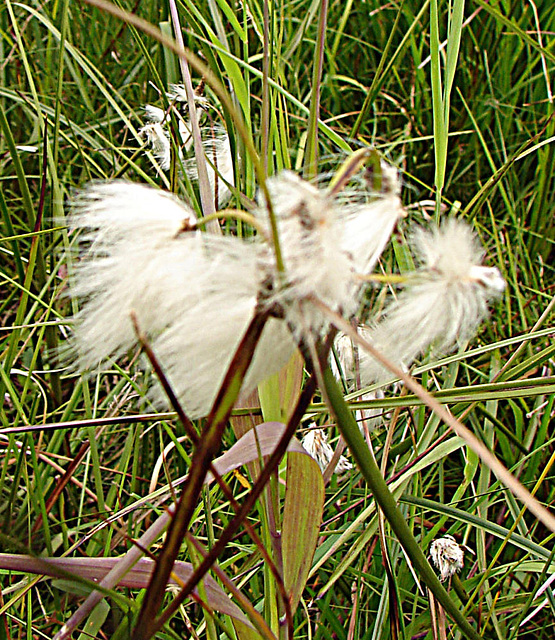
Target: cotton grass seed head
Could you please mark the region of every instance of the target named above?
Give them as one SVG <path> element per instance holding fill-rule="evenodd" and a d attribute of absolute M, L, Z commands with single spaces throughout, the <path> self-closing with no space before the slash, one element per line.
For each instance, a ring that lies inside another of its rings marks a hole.
<path fill-rule="evenodd" d="M 277 226 L 285 269 L 285 275 L 277 274 L 275 278 L 272 300 L 286 310 L 287 319 L 293 326 L 319 332 L 327 325 L 327 320 L 317 308 L 309 304 L 310 298 L 317 298 L 333 309 L 349 317 L 357 311 L 360 282 L 357 277 L 360 257 L 357 250 L 360 245 L 370 248 L 363 258 L 364 266 L 368 267 L 371 253 L 373 263 L 377 260 L 387 241 L 399 216 L 397 208 L 385 221 L 376 219 L 373 225 L 368 225 L 369 214 L 367 205 L 343 205 L 340 200 L 297 176 L 292 171 L 285 171 L 267 182 Z M 272 236 L 265 204 L 261 203 L 256 213 L 257 217 L 267 224 L 267 235 Z M 271 271 L 274 260 L 273 252 L 267 254 L 266 269 Z"/>
<path fill-rule="evenodd" d="M 169 170 L 171 159 L 171 145 L 168 133 L 159 122 L 153 122 L 142 127 L 139 131 L 139 135 L 146 140 L 147 144 L 149 144 L 155 157 L 161 168 L 165 171 Z"/>
<path fill-rule="evenodd" d="M 182 108 L 186 107 L 188 100 L 187 92 L 183 84 L 173 83 L 170 86 L 170 90 L 165 94 L 170 102 L 181 103 Z M 201 94 L 203 84 L 195 89 L 194 98 L 197 109 L 208 109 L 210 106 L 210 101 Z"/>
<path fill-rule="evenodd" d="M 153 347 L 163 365 L 173 387 L 190 417 L 195 418 L 208 414 L 236 350 L 259 306 L 260 296 L 267 276 L 260 264 L 260 244 L 235 238 L 201 233 L 199 242 L 201 246 L 201 252 L 176 255 L 171 268 L 186 275 L 187 285 L 180 289 L 166 293 L 172 301 L 168 314 L 171 320 L 165 330 L 153 339 Z M 287 363 L 297 345 L 283 320 L 271 317 L 264 328 L 242 386 L 242 391 L 247 393 Z M 164 397 L 160 388 L 156 387 L 150 395 L 158 403 L 163 403 Z"/>
<path fill-rule="evenodd" d="M 445 581 L 461 570 L 464 564 L 464 554 L 463 549 L 455 540 L 451 535 L 445 535 L 444 537 L 434 540 L 430 547 L 430 556 L 433 563 L 439 571 L 441 582 Z"/>
<path fill-rule="evenodd" d="M 334 452 L 328 441 L 327 433 L 323 429 L 311 428 L 305 435 L 302 440 L 302 445 L 310 456 L 315 459 L 322 472 L 324 472 L 332 459 Z M 352 464 L 341 454 L 334 471 L 337 475 L 341 475 L 352 469 Z"/>
<path fill-rule="evenodd" d="M 166 122 L 168 115 L 164 110 L 158 107 L 151 105 L 146 105 L 143 109 L 145 113 L 147 119 L 151 124 L 156 123 L 162 124 Z"/>
<path fill-rule="evenodd" d="M 496 268 L 481 266 L 484 252 L 472 228 L 465 222 L 453 219 L 440 226 L 417 230 L 411 237 L 411 247 L 419 268 L 396 299 L 385 308 L 383 320 L 370 329 L 368 338 L 386 357 L 398 365 L 410 366 L 416 358 L 432 345 L 439 353 L 445 353 L 473 336 L 481 322 L 488 318 L 488 304 L 499 296 L 505 285 L 500 273 Z M 359 358 L 363 385 L 384 381 L 391 377 L 390 373 L 369 355 L 365 353 Z"/>
<path fill-rule="evenodd" d="M 336 204 L 333 198 L 329 198 L 325 191 L 320 190 L 290 171 L 285 171 L 267 181 L 274 213 L 276 217 L 286 276 L 286 286 L 276 292 L 278 296 L 294 299 L 308 298 L 313 295 L 335 308 L 351 306 L 352 265 L 338 241 L 342 232 Z M 262 220 L 268 221 L 268 215 L 264 206 L 255 214 Z M 268 224 L 267 235 L 271 237 L 271 231 Z"/>
<path fill-rule="evenodd" d="M 234 187 L 234 165 L 229 135 L 224 126 L 218 122 L 211 121 L 201 126 L 201 136 L 207 168 L 208 179 L 214 199 L 218 207 L 224 206 L 229 200 L 232 194 L 230 187 Z M 186 103 L 187 99 L 184 85 L 171 85 L 171 90 L 166 95 L 173 105 L 177 104 L 179 108 L 172 107 L 172 112 L 177 119 L 180 140 L 179 147 L 179 155 L 184 171 L 192 182 L 198 181 L 198 173 L 197 162 L 195 156 L 185 157 L 191 153 L 193 148 L 193 135 Z M 171 149 L 169 123 L 169 114 L 161 109 L 152 105 L 146 105 L 144 109 L 149 123 L 142 127 L 139 133 L 149 144 L 160 166 L 165 171 L 169 171 L 171 164 Z M 195 96 L 197 116 L 200 122 L 210 106 L 208 100 L 200 96 Z"/>
<path fill-rule="evenodd" d="M 347 335 L 339 332 L 334 341 L 333 350 L 330 354 L 330 364 L 332 372 L 337 379 L 344 379 L 348 384 L 349 391 L 353 389 L 356 382 L 358 371 L 358 348 Z"/>
<path fill-rule="evenodd" d="M 363 275 L 371 273 L 389 240 L 398 220 L 406 215 L 400 199 L 400 193 L 401 189 L 397 170 L 383 161 L 381 165 L 382 177 L 382 191 L 373 195 L 372 201 L 364 203 L 356 202 L 346 208 L 346 213 L 343 223 L 343 248 L 350 254 L 357 272 Z"/>
<path fill-rule="evenodd" d="M 191 210 L 173 196 L 158 190 L 123 182 L 91 186 L 78 198 L 71 225 L 81 231 L 81 254 L 71 286 L 72 294 L 81 300 L 81 309 L 76 318 L 74 350 L 80 369 L 92 368 L 104 360 L 121 356 L 137 343 L 131 319 L 132 312 L 150 341 L 187 413 L 194 419 L 208 413 L 236 349 L 255 314 L 262 309 L 270 314 L 242 388 L 247 391 L 283 366 L 301 340 L 316 341 L 327 330 L 329 322 L 314 302 L 319 299 L 336 311 L 349 315 L 357 309 L 360 283 L 356 276 L 351 252 L 344 248 L 342 231 L 344 211 L 335 198 L 288 171 L 268 180 L 286 271 L 277 271 L 269 230 L 253 240 L 216 236 L 196 230 L 196 219 Z M 266 206 L 260 203 L 257 213 L 260 220 L 269 224 Z M 156 390 L 151 395 L 157 402 L 163 396 Z"/>
<path fill-rule="evenodd" d="M 103 184 L 93 184 L 83 191 L 76 200 L 71 220 L 71 228 L 82 231 L 79 237 L 80 260 L 75 264 L 71 293 L 85 303 L 76 318 L 77 328 L 73 345 L 80 367 L 84 369 L 95 366 L 104 359 L 121 355 L 136 342 L 130 316 L 132 309 L 137 313 L 142 326 L 149 332 L 159 331 L 167 322 L 167 300 L 166 291 L 169 286 L 177 288 L 183 284 L 181 275 L 172 269 L 172 251 L 176 238 L 180 238 L 180 251 L 195 252 L 198 241 L 195 234 L 189 231 L 196 223 L 196 216 L 186 205 L 167 193 L 122 181 Z M 180 280 L 176 285 L 171 283 L 176 279 Z"/>

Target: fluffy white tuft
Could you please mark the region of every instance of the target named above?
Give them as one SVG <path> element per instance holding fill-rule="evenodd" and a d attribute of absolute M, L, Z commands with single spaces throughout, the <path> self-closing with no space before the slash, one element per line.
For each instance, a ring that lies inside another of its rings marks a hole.
<path fill-rule="evenodd" d="M 347 382 L 349 390 L 354 389 L 357 385 L 357 378 L 359 378 L 359 352 L 358 348 L 346 334 L 339 333 L 335 339 L 334 344 L 334 353 L 330 354 L 330 363 L 332 372 L 337 379 L 343 379 Z M 362 327 L 357 330 L 361 333 L 366 330 Z"/>
<path fill-rule="evenodd" d="M 175 318 L 164 332 L 154 341 L 153 346 L 164 367 L 172 385 L 190 417 L 195 418 L 206 415 L 211 408 L 229 365 L 254 315 L 263 273 L 260 269 L 258 247 L 254 244 L 227 237 L 213 237 L 206 234 L 203 238 L 206 263 L 195 271 L 188 267 L 189 260 L 185 257 L 176 260 L 175 268 L 187 272 L 195 291 L 194 297 L 189 286 L 186 293 L 168 292 L 168 297 L 173 300 L 173 307 L 169 311 L 169 317 Z M 242 392 L 249 393 L 262 381 L 282 368 L 288 362 L 296 347 L 292 336 L 284 321 L 270 317 L 263 331 L 242 386 Z M 165 403 L 161 387 L 153 390 L 152 396 L 156 403 Z"/>
<path fill-rule="evenodd" d="M 171 145 L 168 133 L 159 122 L 153 122 L 142 127 L 138 134 L 147 141 L 151 148 L 153 153 L 161 168 L 165 171 L 169 170 L 171 161 Z"/>
<path fill-rule="evenodd" d="M 114 235 L 117 240 L 124 239 L 141 244 L 135 246 L 140 250 L 143 243 L 149 245 L 160 245 L 180 232 L 195 225 L 196 219 L 194 212 L 173 194 L 146 186 L 122 181 L 115 181 L 107 183 L 94 183 L 82 191 L 75 200 L 72 221 L 72 227 L 85 228 L 93 230 L 90 236 L 96 242 L 114 242 Z"/>
<path fill-rule="evenodd" d="M 302 440 L 302 444 L 309 455 L 315 459 L 323 473 L 333 457 L 334 452 L 328 441 L 328 437 L 326 433 L 323 429 L 311 428 L 305 435 Z M 340 475 L 352 469 L 352 464 L 342 455 L 341 455 L 335 468 L 334 473 Z"/>
<path fill-rule="evenodd" d="M 242 389 L 249 390 L 286 363 L 300 338 L 314 339 L 328 327 L 328 320 L 314 303 L 315 298 L 349 317 L 357 310 L 359 285 L 351 251 L 346 249 L 343 234 L 344 211 L 336 199 L 288 171 L 268 181 L 277 223 L 286 273 L 277 273 L 273 249 L 262 236 L 251 242 L 234 237 L 222 237 L 194 231 L 196 220 L 192 211 L 168 193 L 142 186 L 121 182 L 91 186 L 78 198 L 71 224 L 81 230 L 82 257 L 76 266 L 72 294 L 83 302 L 76 319 L 75 347 L 79 367 L 87 369 L 110 357 L 120 357 L 137 342 L 130 318 L 134 311 L 142 330 L 146 333 L 188 414 L 194 419 L 208 413 L 228 367 L 258 305 L 266 303 L 273 314 L 264 330 Z M 266 208 L 260 204 L 258 214 L 261 220 L 268 221 Z M 367 227 L 368 242 L 372 242 L 373 234 Z M 161 391 L 153 391 L 154 398 L 161 398 Z"/>
<path fill-rule="evenodd" d="M 156 107 L 152 105 L 147 105 L 144 107 L 144 111 L 150 123 L 157 123 L 161 124 L 165 122 L 167 118 L 167 114 L 163 109 Z"/>
<path fill-rule="evenodd" d="M 203 235 L 203 257 L 186 255 L 176 256 L 175 269 L 187 274 L 184 290 L 167 292 L 173 303 L 169 313 L 172 320 L 167 329 L 154 340 L 153 347 L 165 369 L 174 389 L 184 405 L 189 416 L 195 418 L 208 413 L 233 356 L 254 314 L 260 282 L 256 248 L 251 244 L 241 242 L 234 238 Z M 155 397 L 164 398 L 155 391 Z"/>
<path fill-rule="evenodd" d="M 386 163 L 382 163 L 382 176 L 383 190 L 371 203 L 352 205 L 343 223 L 343 248 L 351 255 L 356 271 L 361 274 L 367 274 L 371 273 L 389 240 L 398 220 L 406 214 L 400 199 L 400 187 L 397 170 Z"/>
<path fill-rule="evenodd" d="M 170 86 L 170 91 L 166 92 L 167 97 L 170 102 L 187 103 L 188 99 L 187 92 L 183 84 L 172 83 Z M 207 109 L 210 105 L 209 100 L 195 92 L 194 98 L 198 110 Z"/>
<path fill-rule="evenodd" d="M 368 338 L 382 354 L 398 365 L 410 366 L 417 356 L 426 351 L 431 344 L 440 352 L 447 352 L 459 343 L 472 337 L 480 323 L 488 316 L 488 302 L 498 296 L 505 286 L 498 269 L 480 266 L 484 253 L 474 232 L 466 223 L 452 219 L 441 226 L 429 230 L 419 229 L 413 234 L 412 241 L 413 252 L 420 267 L 414 280 L 385 310 L 383 320 L 370 330 Z M 367 353 L 361 353 L 360 360 L 361 376 L 363 384 L 386 381 L 392 375 Z"/>
<path fill-rule="evenodd" d="M 320 332 L 327 322 L 320 312 L 309 302 L 312 297 L 319 299 L 335 310 L 350 316 L 356 309 L 356 300 L 354 294 L 354 273 L 351 259 L 341 246 L 342 229 L 337 204 L 328 195 L 289 171 L 285 171 L 267 181 L 277 225 L 285 271 L 283 280 L 276 274 L 274 278 L 274 290 L 271 301 L 280 305 L 286 310 L 286 320 L 299 331 L 306 330 Z M 268 251 L 265 263 L 266 271 L 275 271 L 275 259 L 272 251 Z M 272 236 L 265 207 L 260 207 L 257 216 L 268 224 L 267 235 Z"/>
<path fill-rule="evenodd" d="M 434 564 L 440 573 L 440 579 L 442 582 L 450 578 L 464 567 L 464 552 L 461 546 L 457 543 L 453 537 L 449 535 L 445 535 L 444 537 L 434 540 L 430 547 L 430 556 Z"/>
<path fill-rule="evenodd" d="M 78 239 L 82 254 L 75 267 L 72 295 L 83 299 L 84 305 L 76 318 L 78 328 L 74 344 L 80 367 L 87 368 L 110 356 L 118 357 L 134 344 L 135 336 L 130 317 L 131 310 L 135 311 L 144 330 L 148 332 L 158 331 L 167 324 L 167 299 L 165 292 L 170 282 L 181 281 L 182 274 L 173 267 L 172 253 L 179 247 L 178 251 L 192 254 L 198 250 L 198 234 L 183 231 L 192 227 L 197 221 L 192 211 L 168 193 L 125 182 L 115 182 L 104 184 L 94 184 L 82 192 L 76 201 L 71 226 L 82 231 Z"/>
<path fill-rule="evenodd" d="M 202 132 L 204 153 L 207 161 L 207 172 L 211 190 L 218 209 L 222 207 L 230 200 L 232 193 L 229 188 L 234 186 L 234 171 L 232 151 L 229 137 L 224 127 L 218 124 L 214 124 L 203 128 Z M 196 159 L 192 157 L 185 161 L 184 168 L 191 181 L 198 181 L 198 175 Z"/>

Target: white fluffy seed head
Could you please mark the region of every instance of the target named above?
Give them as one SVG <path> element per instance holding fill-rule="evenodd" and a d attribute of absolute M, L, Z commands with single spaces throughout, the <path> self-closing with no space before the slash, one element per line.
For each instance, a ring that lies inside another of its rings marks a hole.
<path fill-rule="evenodd" d="M 442 582 L 450 578 L 464 567 L 464 552 L 461 546 L 457 543 L 453 537 L 449 535 L 445 535 L 444 537 L 434 540 L 430 547 L 430 556 L 434 564 L 440 573 L 440 579 Z"/>
<path fill-rule="evenodd" d="M 187 103 L 188 99 L 187 92 L 183 84 L 172 83 L 170 86 L 170 91 L 166 92 L 167 97 L 170 102 Z M 210 104 L 207 98 L 195 92 L 194 98 L 198 109 L 205 109 L 209 108 Z"/>
<path fill-rule="evenodd" d="M 71 227 L 86 230 L 82 240 L 92 241 L 91 248 L 103 251 L 105 246 L 114 248 L 119 243 L 124 245 L 134 243 L 134 248 L 138 253 L 146 246 L 161 246 L 182 231 L 191 229 L 196 223 L 196 216 L 192 210 L 172 194 L 145 186 L 122 181 L 115 181 L 108 183 L 93 183 L 76 197 L 70 223 Z"/>
<path fill-rule="evenodd" d="M 255 244 L 240 241 L 236 238 L 203 236 L 206 264 L 203 271 L 194 276 L 197 293 L 193 297 L 189 287 L 180 296 L 177 291 L 169 296 L 175 303 L 168 313 L 173 320 L 166 330 L 153 340 L 153 346 L 164 367 L 172 385 L 191 419 L 206 415 L 211 408 L 229 365 L 255 313 L 263 274 L 260 270 L 258 248 Z M 242 393 L 248 393 L 269 376 L 277 372 L 288 362 L 297 346 L 286 324 L 281 320 L 270 318 L 264 328 L 242 386 Z M 161 388 L 156 387 L 150 395 L 158 405 L 166 401 Z M 175 263 L 178 269 L 185 267 L 183 258 Z"/>
<path fill-rule="evenodd" d="M 283 278 L 275 272 L 275 259 L 272 251 L 268 251 L 265 266 L 266 271 L 274 273 L 274 291 L 271 301 L 282 305 L 289 316 L 287 320 L 296 327 L 303 327 L 318 332 L 326 325 L 326 319 L 309 301 L 314 296 L 336 310 L 349 315 L 356 309 L 353 285 L 354 281 L 352 261 L 341 245 L 341 225 L 335 201 L 326 194 L 288 170 L 267 181 L 277 225 L 285 271 Z M 267 235 L 271 236 L 267 211 L 262 205 L 257 212 L 258 217 L 268 225 Z"/>
<path fill-rule="evenodd" d="M 184 84 L 170 83 L 170 90 L 166 94 L 168 98 L 171 102 L 182 102 L 186 103 L 188 99 L 186 90 Z M 203 97 L 199 99 L 205 100 Z"/>
<path fill-rule="evenodd" d="M 488 303 L 499 295 L 505 285 L 498 269 L 480 266 L 484 253 L 473 230 L 463 221 L 451 220 L 440 227 L 433 227 L 428 230 L 419 229 L 413 234 L 411 243 L 416 260 L 420 267 L 414 279 L 385 310 L 384 319 L 370 330 L 368 338 L 380 352 L 397 365 L 410 366 L 415 359 L 432 345 L 441 353 L 447 352 L 458 344 L 471 338 L 480 324 L 488 315 Z M 371 356 L 365 352 L 360 358 L 361 377 L 363 384 L 386 381 L 392 375 Z"/>
<path fill-rule="evenodd" d="M 168 133 L 159 122 L 153 122 L 142 127 L 139 131 L 139 135 L 146 140 L 147 144 L 149 144 L 155 157 L 161 168 L 165 171 L 169 170 L 171 162 L 171 144 Z"/>
<path fill-rule="evenodd" d="M 213 237 L 203 234 L 203 255 L 201 261 L 195 258 L 195 266 L 189 264 L 189 257 L 184 255 L 177 258 L 176 269 L 190 272 L 192 284 L 195 288 L 195 296 L 187 286 L 181 292 L 175 291 L 171 294 L 173 305 L 170 315 L 172 319 L 166 330 L 154 339 L 153 347 L 163 366 L 173 387 L 190 417 L 195 418 L 206 415 L 209 411 L 232 358 L 254 314 L 260 285 L 256 251 L 252 244 L 237 242 L 235 238 Z M 155 389 L 152 396 L 157 400 L 164 400 L 160 389 Z"/>
<path fill-rule="evenodd" d="M 401 189 L 397 170 L 383 161 L 381 165 L 382 175 L 382 191 L 374 196 L 373 201 L 366 203 L 356 203 L 347 208 L 347 212 L 343 224 L 343 247 L 352 257 L 356 271 L 363 275 L 371 273 L 389 240 L 398 220 L 406 215 L 400 197 Z"/>
<path fill-rule="evenodd" d="M 358 372 L 358 349 L 347 335 L 341 333 L 336 336 L 334 343 L 334 351 L 330 355 L 330 363 L 332 372 L 337 379 L 343 379 L 349 384 L 349 388 L 353 388 L 353 384 L 356 380 Z"/>
<path fill-rule="evenodd" d="M 334 452 L 328 441 L 328 437 L 324 429 L 312 428 L 305 434 L 302 440 L 302 445 L 309 454 L 318 464 L 323 473 L 333 457 Z M 342 455 L 341 455 L 335 468 L 334 473 L 340 475 L 352 469 L 352 464 Z"/>
<path fill-rule="evenodd" d="M 491 292 L 500 292 L 504 290 L 505 284 L 497 268 L 490 268 L 481 266 L 484 256 L 484 251 L 473 229 L 465 222 L 452 218 L 439 227 L 434 227 L 428 230 L 417 229 L 412 238 L 413 251 L 421 268 L 430 273 L 435 274 L 438 279 L 455 284 L 468 283 L 476 284 Z"/>
<path fill-rule="evenodd" d="M 223 207 L 230 199 L 232 195 L 230 187 L 234 187 L 234 164 L 229 136 L 223 125 L 214 124 L 203 128 L 202 133 L 204 153 L 207 161 L 207 173 L 213 197 L 218 208 Z M 192 157 L 185 161 L 184 166 L 186 173 L 193 182 L 198 180 L 197 160 Z"/>
<path fill-rule="evenodd" d="M 74 344 L 80 368 L 93 367 L 109 356 L 118 357 L 134 344 L 135 336 L 130 318 L 131 310 L 135 311 L 143 328 L 149 332 L 160 330 L 166 323 L 167 298 L 165 289 L 175 280 L 182 282 L 182 274 L 173 267 L 172 252 L 193 252 L 198 242 L 196 234 L 186 230 L 194 226 L 196 219 L 193 212 L 169 193 L 121 181 L 104 184 L 93 184 L 76 199 L 71 221 L 71 227 L 82 232 L 79 237 L 81 256 L 75 266 L 71 292 L 84 303 L 76 319 L 78 327 Z"/>

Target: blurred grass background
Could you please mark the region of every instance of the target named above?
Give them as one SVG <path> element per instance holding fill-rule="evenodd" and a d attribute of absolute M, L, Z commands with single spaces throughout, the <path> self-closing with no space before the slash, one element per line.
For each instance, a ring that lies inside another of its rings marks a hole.
<path fill-rule="evenodd" d="M 231 94 L 271 174 L 285 167 L 328 172 L 346 152 L 369 144 L 402 171 L 403 199 L 410 211 L 382 262 L 384 272 L 403 271 L 411 265 L 403 239 L 411 224 L 429 220 L 435 212 L 456 213 L 472 220 L 488 250 L 488 264 L 499 266 L 509 285 L 469 352 L 426 364 L 421 381 L 432 391 L 442 390 L 450 406 L 545 505 L 553 503 L 553 316 L 553 100 L 555 8 L 551 2 L 468 1 L 459 32 L 452 34 L 448 3 L 333 1 L 327 6 L 325 41 L 319 37 L 324 3 L 317 0 L 288 2 L 184 0 L 177 3 L 186 46 L 200 56 Z M 73 191 L 91 180 L 120 178 L 170 187 L 199 210 L 198 194 L 186 181 L 157 174 L 138 134 L 147 102 L 163 107 L 162 93 L 180 78 L 177 59 L 155 41 L 97 8 L 75 0 L 19 3 L 6 0 L 0 8 L 0 377 L 1 394 L 0 529 L 3 551 L 59 555 L 76 545 L 79 554 L 115 556 L 127 547 L 123 534 L 139 536 L 152 507 L 100 527 L 106 518 L 147 495 L 155 461 L 167 444 L 184 433 L 168 416 L 152 417 L 145 394 L 148 380 L 133 358 L 86 378 L 65 369 L 55 355 L 70 333 L 73 302 L 66 297 L 70 236 L 64 222 Z M 517 624 L 533 609 L 534 593 L 553 571 L 551 535 L 530 518 L 465 447 L 448 442 L 434 448 L 426 466 L 414 468 L 415 460 L 442 436 L 444 428 L 426 408 L 401 397 L 399 414 L 371 435 L 375 454 L 380 459 L 388 425 L 395 429 L 386 477 L 396 477 L 401 504 L 424 549 L 442 530 L 470 547 L 457 594 L 486 638 L 553 638 L 554 598 L 520 632 Z M 397 634 L 388 621 L 398 615 L 404 637 L 431 637 L 429 606 L 393 536 L 386 539 L 395 578 L 395 605 L 382 563 L 373 501 L 357 473 L 328 485 L 321 538 L 301 605 L 295 616 L 295 638 L 380 639 Z M 1 637 L 49 637 L 77 606 L 73 586 L 4 574 Z M 253 603 L 265 606 L 263 567 L 250 539 L 240 535 L 220 563 Z M 207 542 L 230 518 L 229 504 L 212 488 L 196 514 L 194 533 Z M 232 137 L 238 189 L 232 207 L 256 196 L 253 164 L 235 133 L 230 113 L 220 109 Z M 160 638 L 193 631 L 200 636 L 224 634 L 230 625 L 211 629 L 199 608 L 188 604 Z M 119 4 L 171 34 L 166 1 L 124 1 Z M 438 107 L 431 86 L 446 74 L 454 58 L 456 67 L 446 129 L 437 129 Z M 91 634 L 95 637 L 125 637 L 127 611 L 114 603 Z M 173 479 L 185 474 L 190 446 L 178 447 L 164 473 Z M 448 149 L 441 193 L 437 186 L 437 148 Z M 322 81 L 313 82 L 319 47 L 323 45 Z M 459 59 L 442 43 L 460 35 Z M 320 111 L 318 142 L 311 121 L 317 101 Z M 314 406 L 318 423 L 331 424 L 325 409 Z M 25 427 L 59 423 L 63 428 L 30 431 Z M 141 595 L 127 590 L 130 611 Z M 439 18 L 437 34 L 430 19 L 435 6 Z M 243 491 L 239 480 L 230 480 L 238 496 Z M 392 397 L 376 404 L 391 411 Z M 218 101 L 207 86 L 207 95 L 217 107 Z"/>

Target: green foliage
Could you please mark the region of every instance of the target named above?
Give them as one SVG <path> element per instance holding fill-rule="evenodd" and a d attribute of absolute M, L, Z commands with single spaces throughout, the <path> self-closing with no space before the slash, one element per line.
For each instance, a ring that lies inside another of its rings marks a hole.
<path fill-rule="evenodd" d="M 549 34 L 555 31 L 555 9 L 549 0 L 522 3 L 511 0 L 421 3 L 407 0 L 380 5 L 370 2 L 181 0 L 177 3 L 185 45 L 217 81 L 204 89 L 230 130 L 237 179 L 231 207 L 248 208 L 264 178 L 288 167 L 310 174 L 334 171 L 350 152 L 369 145 L 402 170 L 409 219 L 400 223 L 398 239 L 380 262 L 385 273 L 404 273 L 411 261 L 402 241 L 411 223 L 454 212 L 473 221 L 488 252 L 488 262 L 500 268 L 509 286 L 488 323 L 468 350 L 439 360 L 432 354 L 413 371 L 423 385 L 463 422 L 544 505 L 552 505 L 554 378 L 553 370 L 554 128 L 551 82 L 555 60 Z M 5 2 L 0 7 L 0 444 L 0 535 L 5 553 L 114 559 L 125 554 L 164 512 L 197 451 L 184 425 L 173 413 L 156 413 L 146 393 L 149 380 L 135 353 L 101 372 L 80 376 L 58 357 L 69 337 L 76 303 L 66 295 L 73 237 L 64 220 L 73 191 L 91 180 L 123 178 L 171 189 L 202 212 L 198 189 L 178 170 L 158 173 L 139 133 L 147 103 L 165 108 L 167 86 L 181 77 L 174 49 L 99 7 L 76 0 Z M 431 606 L 419 578 L 421 568 L 400 549 L 397 529 L 386 521 L 381 537 L 373 494 L 357 470 L 322 487 L 313 462 L 297 453 L 279 467 L 249 513 L 248 526 L 238 528 L 211 574 L 247 616 L 239 622 L 223 609 L 211 610 L 206 581 L 196 592 L 207 608 L 187 599 L 155 637 L 287 638 L 359 640 L 432 635 Z M 383 409 L 384 421 L 370 436 L 372 450 L 408 528 L 425 556 L 433 539 L 446 532 L 469 547 L 464 569 L 448 591 L 455 606 L 482 637 L 504 639 L 534 634 L 537 640 L 553 638 L 553 598 L 519 631 L 519 625 L 540 601 L 534 595 L 554 571 L 552 533 L 532 517 L 467 446 L 417 397 L 388 389 L 385 398 L 366 402 L 347 395 L 351 409 Z M 32 576 L 28 566 L 2 571 L 1 633 L 6 637 L 52 637 L 82 602 L 70 590 Z M 219 486 L 211 485 L 192 506 L 187 527 L 190 540 L 175 550 L 179 558 L 197 567 L 235 517 L 234 504 Z M 145 597 L 139 588 L 119 589 L 78 628 L 99 637 L 128 638 Z M 291 386 L 276 376 L 261 392 L 264 409 L 289 420 L 294 404 Z M 171 22 L 166 1 L 115 3 L 170 35 Z M 231 495 L 240 504 L 257 479 L 262 461 L 249 458 L 250 466 L 225 475 Z M 325 397 L 319 391 L 305 413 L 339 437 Z M 254 232 L 244 221 L 225 220 L 225 232 L 247 235 Z M 220 449 L 227 452 L 243 432 L 224 429 Z M 258 405 L 235 413 L 249 424 L 260 419 Z M 286 620 L 281 589 L 293 598 L 290 620 Z M 190 59 L 194 86 L 200 82 L 199 66 Z M 388 556 L 394 580 L 389 581 L 381 558 Z"/>

